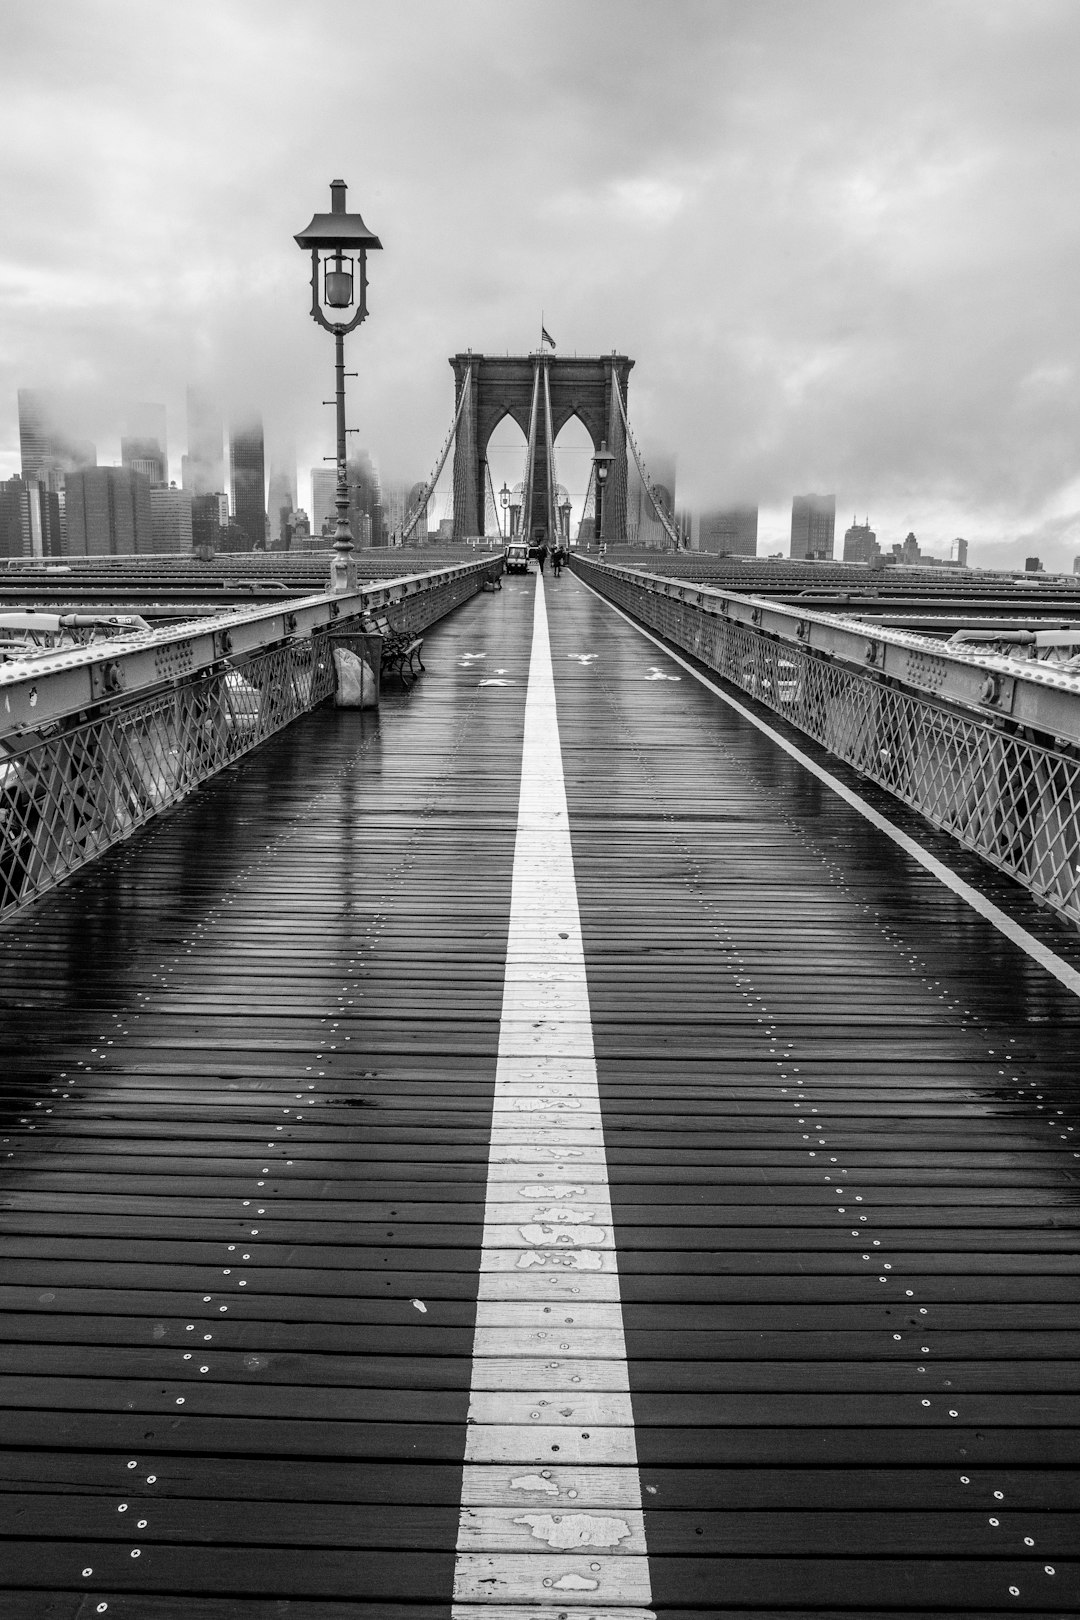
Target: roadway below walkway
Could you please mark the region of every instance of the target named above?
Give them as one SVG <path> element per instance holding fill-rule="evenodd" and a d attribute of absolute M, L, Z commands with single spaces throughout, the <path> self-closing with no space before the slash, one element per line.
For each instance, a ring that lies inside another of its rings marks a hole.
<path fill-rule="evenodd" d="M 1 1389 L 7 1450 L 0 1462 L 5 1620 L 264 1620 L 636 1619 L 1065 1613 L 1078 1609 L 1077 999 L 991 924 L 574 578 L 506 583 L 427 632 L 424 677 L 373 715 L 320 710 L 2 930 Z"/>

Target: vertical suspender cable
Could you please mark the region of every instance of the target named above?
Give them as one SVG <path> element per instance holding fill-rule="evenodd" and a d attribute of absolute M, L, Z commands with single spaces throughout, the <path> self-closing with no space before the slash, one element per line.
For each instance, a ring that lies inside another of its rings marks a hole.
<path fill-rule="evenodd" d="M 536 436 L 538 423 L 539 381 L 539 361 L 534 370 L 534 378 L 530 417 L 526 466 L 526 474 L 523 487 L 522 522 L 522 538 L 527 545 L 530 541 L 530 534 L 532 522 L 532 505 L 535 465 Z"/>
<path fill-rule="evenodd" d="M 557 525 L 557 495 L 553 430 L 548 369 L 546 364 L 543 368 L 544 386 L 545 430 L 547 453 L 547 497 L 548 533 L 552 546 L 556 544 L 558 536 Z"/>
<path fill-rule="evenodd" d="M 595 463 L 590 464 L 589 477 L 579 527 L 578 538 L 579 548 L 584 538 L 590 545 L 594 538 L 596 510 L 595 497 Z M 585 527 L 591 521 L 592 525 L 591 530 Z"/>

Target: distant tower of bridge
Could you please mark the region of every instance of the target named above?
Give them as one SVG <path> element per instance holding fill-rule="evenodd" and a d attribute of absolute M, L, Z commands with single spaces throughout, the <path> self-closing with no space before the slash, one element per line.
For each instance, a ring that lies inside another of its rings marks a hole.
<path fill-rule="evenodd" d="M 522 518 L 522 530 L 531 540 L 542 534 L 550 544 L 558 531 L 557 492 L 552 467 L 552 447 L 564 424 L 576 415 L 589 433 L 596 452 L 605 444 L 612 457 L 602 505 L 602 540 L 621 540 L 626 535 L 627 436 L 616 388 L 625 404 L 632 359 L 615 353 L 595 358 L 559 356 L 545 351 L 522 356 L 494 357 L 468 352 L 451 357 L 455 381 L 455 406 L 460 406 L 465 388 L 470 388 L 455 441 L 453 472 L 455 540 L 484 533 L 488 481 L 487 448 L 493 432 L 506 415 L 520 426 L 528 445 L 525 484 L 528 512 Z"/>

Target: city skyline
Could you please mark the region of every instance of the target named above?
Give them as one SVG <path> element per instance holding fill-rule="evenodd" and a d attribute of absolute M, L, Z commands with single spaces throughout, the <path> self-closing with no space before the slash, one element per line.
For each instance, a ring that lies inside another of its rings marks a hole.
<path fill-rule="evenodd" d="M 114 396 L 97 414 L 98 424 L 107 424 L 102 442 L 116 453 L 114 461 L 102 457 L 93 441 L 77 439 L 78 425 L 94 418 L 94 410 L 84 397 L 71 400 L 69 423 L 58 428 L 55 442 L 72 465 L 83 465 L 79 457 L 97 456 L 97 464 L 132 467 L 155 480 L 151 459 L 159 448 L 164 482 L 169 482 L 168 413 L 163 405 L 147 402 L 119 401 Z M 233 505 L 226 414 L 212 390 L 188 383 L 184 391 L 185 448 L 171 463 L 173 473 L 181 463 L 184 475 L 171 480 L 195 495 L 224 493 Z M 757 513 L 753 534 L 758 556 L 800 554 L 791 550 L 790 503 L 769 507 L 744 500 L 719 508 L 688 508 L 696 544 L 699 533 L 703 549 L 710 545 L 751 554 L 745 517 L 737 532 L 726 533 L 738 513 Z M 264 453 L 263 496 L 271 549 L 280 544 L 273 488 L 274 476 L 288 484 L 293 507 L 306 510 L 298 492 L 301 461 L 295 446 L 276 444 Z M 67 409 L 65 391 L 19 387 L 20 458 L 15 474 L 25 476 L 27 437 L 23 401 L 30 401 L 39 418 L 43 402 L 62 420 Z M 655 483 L 663 491 L 675 484 L 675 454 L 655 449 L 645 456 Z M 325 513 L 311 493 L 311 535 L 319 536 L 322 515 L 328 515 L 333 528 L 333 469 L 313 469 L 328 492 Z M 929 530 L 928 553 L 954 555 L 957 542 L 942 523 Z M 445 470 L 429 512 L 432 534 L 438 530 L 438 510 L 447 498 L 449 472 Z M 492 443 L 512 432 L 525 441 L 509 417 L 496 427 Z M 582 453 L 575 444 L 558 446 L 560 456 L 575 458 Z M 910 532 L 911 522 L 900 518 L 892 526 L 899 535 Z M 568 427 L 572 439 L 585 431 L 574 417 Z M 1071 567 L 1070 557 L 1046 565 L 1067 572 Z M 574 498 L 578 509 L 586 493 L 581 489 Z M 505 444 L 497 460 L 504 465 L 508 448 Z M 45 441 L 30 435 L 40 452 Z M 397 488 L 405 481 L 392 479 L 387 487 Z M 720 522 L 716 537 L 710 537 L 710 527 Z M 371 460 L 370 451 L 356 453 Z M 388 533 L 396 526 L 386 520 Z M 639 490 L 638 505 L 645 510 Z M 1023 567 L 1022 561 L 1007 566 Z"/>
<path fill-rule="evenodd" d="M 168 414 L 165 405 L 144 401 L 119 401 L 111 394 L 97 411 L 90 400 L 57 390 L 17 388 L 21 477 L 43 466 L 45 484 L 62 491 L 64 467 L 119 466 L 142 473 L 152 483 L 169 483 Z M 832 532 L 812 546 L 806 535 L 806 502 L 820 498 L 793 496 L 790 508 L 767 509 L 744 501 L 722 508 L 687 509 L 692 545 L 751 554 L 800 556 L 813 552 L 833 556 Z M 195 496 L 224 494 L 235 518 L 235 480 L 225 414 L 212 389 L 188 383 L 185 390 L 186 450 L 178 457 L 183 471 L 180 486 Z M 284 534 L 275 500 L 287 487 L 292 510 L 297 510 L 299 462 L 295 445 L 278 443 L 267 456 L 264 440 L 262 466 L 263 533 L 270 550 L 283 546 Z M 381 505 L 381 528 L 374 511 L 380 479 L 374 471 L 375 494 L 364 504 L 351 495 L 350 518 L 358 545 L 371 545 L 374 529 L 391 534 L 395 528 Z M 312 469 L 311 535 L 318 538 L 325 518 L 334 523 L 333 469 Z M 674 509 L 676 454 L 654 449 L 645 458 L 668 510 Z M 492 435 L 493 461 L 504 467 L 515 452 L 508 443 L 498 443 L 514 433 L 522 442 L 517 454 L 524 457 L 524 435 L 507 417 Z M 945 534 L 939 524 L 922 554 L 953 557 L 960 545 L 966 557 L 970 542 Z M 592 455 L 575 442 L 586 432 L 575 416 L 562 431 L 558 453 L 562 459 Z M 94 420 L 120 448 L 118 461 L 101 460 L 96 443 L 78 436 Z M 429 507 L 429 533 L 438 533 L 440 508 L 446 503 L 450 479 L 449 462 Z M 647 503 L 634 471 L 637 506 L 631 538 L 648 530 Z M 253 490 L 257 474 L 252 466 L 244 471 L 240 482 Z M 1059 557 L 1045 566 L 1067 572 L 1071 561 Z M 360 449 L 349 456 L 373 464 L 370 451 Z M 50 520 L 43 510 L 37 528 L 51 533 Z M 586 496 L 582 489 L 574 496 L 577 514 Z M 261 424 L 261 412 L 249 407 L 246 413 Z M 392 479 L 387 488 L 417 487 Z M 910 535 L 912 526 L 902 519 L 898 531 Z M 246 412 L 234 409 L 233 420 L 241 422 Z M 247 522 L 259 523 L 253 504 Z M 755 516 L 752 532 L 747 525 L 750 512 Z M 315 499 L 316 480 L 324 493 Z M 796 538 L 795 511 L 801 510 Z"/>
<path fill-rule="evenodd" d="M 22 478 L 44 464 L 82 466 L 87 455 L 98 458 L 85 464 L 137 470 L 151 482 L 175 483 L 192 497 L 224 495 L 235 519 L 235 483 L 225 414 L 211 391 L 188 384 L 185 391 L 186 448 L 169 463 L 166 407 L 149 402 L 128 402 L 111 409 L 119 455 L 115 461 L 101 460 L 93 443 L 75 438 L 81 411 L 73 405 L 68 421 L 63 393 L 33 388 L 18 388 L 21 460 L 14 476 Z M 805 555 L 806 539 L 794 541 L 793 514 L 802 502 L 821 498 L 792 496 L 790 504 L 770 511 L 745 500 L 722 508 L 687 508 L 693 549 L 716 549 L 749 555 Z M 310 518 L 312 539 L 319 537 L 325 520 L 334 528 L 336 474 L 330 465 L 310 469 L 308 494 L 301 500 L 298 454 L 294 445 L 265 446 L 262 451 L 263 527 L 270 550 L 283 545 L 277 496 L 287 489 L 291 509 L 304 511 Z M 350 452 L 350 464 L 370 467 L 375 493 L 358 504 L 354 490 L 349 508 L 358 546 L 382 543 L 371 539 L 374 505 L 378 503 L 384 532 L 389 536 L 399 528 L 405 512 L 405 497 L 423 486 L 415 481 L 382 480 L 369 450 Z M 676 457 L 669 451 L 654 450 L 645 456 L 654 482 L 669 507 L 675 507 Z M 967 559 L 971 543 L 939 530 L 923 542 L 923 555 L 956 559 L 958 546 Z M 449 474 L 445 472 L 429 507 L 429 533 L 436 534 L 441 507 L 446 504 Z M 881 551 L 899 548 L 911 525 L 890 526 L 899 538 L 881 543 Z M 831 537 L 813 548 L 830 556 L 847 554 Z M 647 502 L 637 489 L 637 525 L 641 525 Z M 1073 565 L 1067 558 L 1045 566 L 1067 573 Z M 183 465 L 183 480 L 167 478 L 178 459 Z M 51 437 L 42 428 L 49 413 L 55 423 Z M 244 471 L 245 486 L 258 476 L 253 467 Z M 47 515 L 40 516 L 37 527 L 51 531 Z M 247 415 L 261 424 L 261 413 L 249 408 Z M 838 496 L 830 496 L 833 527 Z M 492 442 L 512 424 L 499 424 Z M 182 532 L 188 533 L 191 517 L 184 515 Z M 138 429 L 139 438 L 124 432 L 123 427 Z M 246 413 L 237 411 L 232 420 L 242 422 Z M 505 464 L 508 446 L 503 445 L 500 464 Z M 62 488 L 62 479 L 53 477 L 53 488 Z"/>
<path fill-rule="evenodd" d="M 225 415 L 211 391 L 190 385 L 186 386 L 186 447 L 179 457 L 184 479 L 169 479 L 168 416 L 164 406 L 148 402 L 129 403 L 112 409 L 120 455 L 116 461 L 90 460 L 87 465 L 121 467 L 141 473 L 152 484 L 176 484 L 193 498 L 223 495 L 235 519 L 235 487 Z M 802 540 L 794 547 L 790 517 L 803 498 L 794 495 L 791 506 L 773 513 L 772 532 L 762 532 L 762 509 L 747 501 L 721 508 L 687 509 L 688 527 L 693 549 L 717 549 L 749 555 L 804 555 Z M 75 439 L 80 410 L 73 406 L 69 417 L 62 392 L 19 388 L 21 463 L 15 477 L 36 476 L 34 469 L 66 459 L 73 468 L 98 455 L 94 443 Z M 278 444 L 268 451 L 263 440 L 263 529 L 270 550 L 284 546 L 280 520 L 282 490 L 288 493 L 290 509 L 310 516 L 312 539 L 319 537 L 324 522 L 334 525 L 336 473 L 329 465 L 311 469 L 306 507 L 300 493 L 299 462 L 295 446 Z M 382 529 L 389 538 L 400 526 L 407 506 L 422 483 L 381 479 L 369 450 L 352 451 L 349 463 L 370 467 L 375 493 L 359 504 L 354 490 L 349 507 L 358 545 L 380 544 L 372 539 L 373 502 L 380 506 Z M 654 450 L 646 456 L 656 486 L 669 509 L 675 508 L 676 457 L 669 451 Z M 959 544 L 966 558 L 970 541 L 939 535 L 927 543 L 924 555 L 955 557 Z M 440 508 L 446 503 L 449 475 L 445 474 L 429 507 L 429 533 L 437 533 Z M 648 503 L 638 487 L 636 525 L 640 526 Z M 191 506 L 185 505 L 182 533 L 189 531 Z M 51 533 L 49 517 L 42 513 L 36 524 Z M 247 416 L 261 425 L 261 413 L 249 408 Z M 53 420 L 52 437 L 42 427 L 47 416 Z M 258 475 L 249 467 L 243 476 L 248 483 Z M 62 478 L 53 476 L 53 489 L 62 488 Z M 786 535 L 776 522 L 778 514 L 785 520 Z M 244 421 L 244 411 L 234 412 L 234 422 Z M 507 421 L 497 427 L 496 436 L 511 426 Z M 1068 561 L 1055 565 L 1064 573 L 1071 566 Z M 832 556 L 831 540 L 822 546 Z M 141 438 L 122 431 L 135 428 Z M 170 532 L 178 532 L 173 517 Z"/>

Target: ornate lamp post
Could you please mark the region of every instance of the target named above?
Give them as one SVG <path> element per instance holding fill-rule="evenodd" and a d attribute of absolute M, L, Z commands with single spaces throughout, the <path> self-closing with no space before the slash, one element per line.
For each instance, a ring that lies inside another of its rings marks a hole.
<path fill-rule="evenodd" d="M 500 491 L 500 501 L 503 512 L 503 524 L 506 539 L 509 539 L 508 516 L 508 510 L 510 502 L 510 491 L 505 481 Z"/>
<path fill-rule="evenodd" d="M 368 249 L 382 249 L 380 239 L 368 230 L 360 214 L 345 212 L 346 183 L 342 180 L 331 181 L 331 213 L 317 214 L 295 239 L 301 249 L 310 250 L 312 262 L 312 319 L 334 335 L 336 368 L 336 450 L 337 478 L 335 502 L 337 513 L 329 589 L 340 592 L 356 590 L 357 581 L 353 539 L 349 526 L 346 457 L 344 337 L 366 318 L 367 271 L 366 258 Z M 355 306 L 355 312 L 348 321 L 327 319 L 322 306 L 342 312 Z M 323 274 L 320 294 L 320 267 Z"/>
<path fill-rule="evenodd" d="M 598 543 L 602 540 L 603 506 L 604 491 L 611 464 L 615 457 L 607 448 L 606 440 L 602 440 L 600 449 L 594 453 L 594 466 L 596 483 L 595 520 L 595 537 Z"/>

